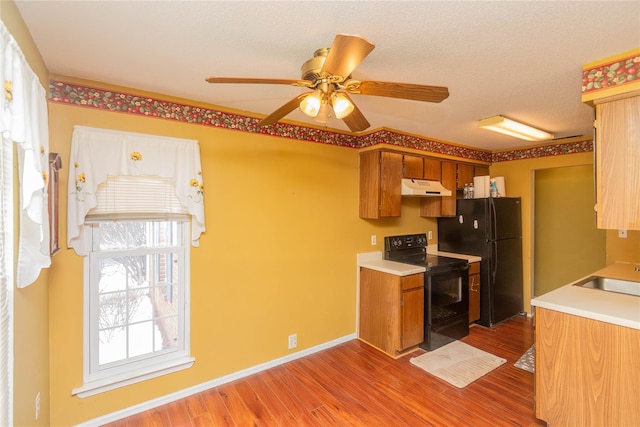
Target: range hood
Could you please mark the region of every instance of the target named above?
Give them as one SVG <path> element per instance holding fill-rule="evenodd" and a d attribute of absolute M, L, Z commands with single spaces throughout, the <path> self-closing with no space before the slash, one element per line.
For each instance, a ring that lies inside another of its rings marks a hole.
<path fill-rule="evenodd" d="M 434 181 L 414 179 L 402 179 L 401 195 L 406 196 L 436 196 L 434 197 L 443 196 L 451 196 L 452 192 L 444 187 L 439 181 Z"/>

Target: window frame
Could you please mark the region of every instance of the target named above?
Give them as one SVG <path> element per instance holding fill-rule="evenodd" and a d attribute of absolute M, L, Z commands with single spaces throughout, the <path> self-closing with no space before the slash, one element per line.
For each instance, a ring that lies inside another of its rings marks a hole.
<path fill-rule="evenodd" d="M 91 252 L 84 257 L 83 268 L 84 295 L 83 300 L 83 385 L 73 390 L 72 394 L 83 398 L 188 368 L 196 361 L 190 354 L 190 221 L 187 215 L 178 218 L 145 218 L 140 221 L 155 221 L 159 220 L 178 221 L 179 235 L 179 244 L 175 247 L 182 251 L 178 258 L 182 258 L 181 275 L 183 304 L 179 307 L 178 320 L 178 327 L 181 337 L 175 350 L 167 351 L 159 351 L 154 355 L 146 355 L 107 365 L 101 369 L 98 364 L 98 324 L 97 316 L 98 300 L 98 290 L 96 281 L 97 261 L 104 256 L 94 249 L 94 238 L 100 223 L 113 220 L 88 221 L 91 228 L 89 235 Z M 148 254 L 167 251 L 167 247 L 151 247 L 138 250 L 126 251 L 128 255 L 137 254 Z"/>

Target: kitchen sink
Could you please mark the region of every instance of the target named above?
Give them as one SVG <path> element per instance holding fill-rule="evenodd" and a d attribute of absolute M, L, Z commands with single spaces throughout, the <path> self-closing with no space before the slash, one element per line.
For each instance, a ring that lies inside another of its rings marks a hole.
<path fill-rule="evenodd" d="M 574 284 L 574 286 L 580 286 L 586 288 L 590 288 L 636 296 L 640 296 L 640 282 L 629 281 L 597 276 L 590 276 Z"/>

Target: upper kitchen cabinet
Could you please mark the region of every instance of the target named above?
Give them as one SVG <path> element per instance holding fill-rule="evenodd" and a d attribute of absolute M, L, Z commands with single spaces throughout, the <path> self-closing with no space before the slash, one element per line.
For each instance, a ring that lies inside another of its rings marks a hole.
<path fill-rule="evenodd" d="M 457 169 L 456 174 L 456 189 L 464 189 L 464 185 L 467 184 L 473 183 L 474 171 L 474 165 L 464 164 L 458 163 L 456 169 Z"/>
<path fill-rule="evenodd" d="M 456 216 L 456 196 L 457 190 L 462 190 L 465 184 L 473 182 L 473 177 L 480 171 L 486 171 L 488 175 L 488 167 L 425 156 L 395 151 L 381 149 L 365 151 L 360 153 L 360 189 L 359 212 L 360 218 L 367 219 L 375 219 L 393 217 L 399 217 L 401 213 L 402 196 L 401 191 L 403 178 L 439 181 L 444 187 L 452 192 L 452 196 L 440 196 L 422 197 L 420 204 L 420 216 L 425 217 Z"/>
<path fill-rule="evenodd" d="M 465 183 L 473 182 L 473 166 L 449 161 L 440 161 L 440 175 L 439 179 L 444 187 L 452 191 L 451 196 L 446 196 L 430 198 L 426 198 L 421 201 L 420 215 L 423 217 L 434 217 L 455 216 L 456 212 L 456 190 L 464 187 Z"/>
<path fill-rule="evenodd" d="M 640 60 L 640 48 L 587 64 L 583 66 L 582 101 L 595 106 L 596 112 L 595 165 L 596 171 L 597 227 L 607 229 L 625 229 L 640 230 L 640 208 L 638 204 L 638 194 L 640 194 L 640 70 L 637 65 Z"/>
<path fill-rule="evenodd" d="M 486 176 L 490 175 L 488 166 L 474 166 L 473 176 Z"/>
<path fill-rule="evenodd" d="M 423 174 L 424 166 L 423 157 L 416 156 L 410 155 L 403 155 L 403 178 L 418 179 L 423 179 Z"/>
<path fill-rule="evenodd" d="M 373 219 L 388 217 L 399 217 L 401 213 L 401 182 L 403 175 L 403 155 L 395 152 L 377 151 L 360 152 L 360 197 L 359 206 L 360 218 Z"/>
<path fill-rule="evenodd" d="M 423 179 L 427 180 L 440 181 L 441 179 L 441 160 L 432 158 L 425 158 L 423 165 Z"/>
<path fill-rule="evenodd" d="M 638 199 L 640 192 L 640 94 L 632 97 L 596 103 L 596 162 L 597 224 L 598 228 L 640 230 L 640 205 Z"/>

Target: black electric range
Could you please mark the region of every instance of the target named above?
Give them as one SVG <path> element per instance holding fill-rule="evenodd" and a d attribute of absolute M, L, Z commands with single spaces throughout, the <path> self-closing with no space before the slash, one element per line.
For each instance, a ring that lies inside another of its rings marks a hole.
<path fill-rule="evenodd" d="M 424 341 L 420 346 L 429 352 L 465 336 L 469 333 L 468 313 L 469 303 L 468 268 L 468 261 L 464 259 L 427 254 L 426 249 L 427 243 L 426 234 L 412 234 L 414 235 L 390 236 L 384 239 L 385 247 L 384 258 L 387 260 L 425 267 L 424 299 L 424 330 L 425 336 Z"/>

